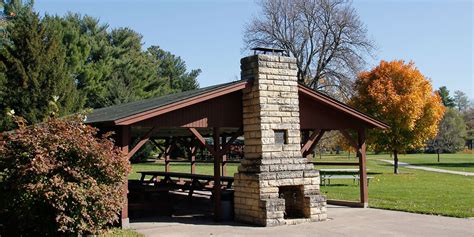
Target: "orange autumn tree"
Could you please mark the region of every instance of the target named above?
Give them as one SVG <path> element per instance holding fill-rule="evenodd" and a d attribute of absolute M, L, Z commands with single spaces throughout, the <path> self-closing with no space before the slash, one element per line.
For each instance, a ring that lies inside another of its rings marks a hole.
<path fill-rule="evenodd" d="M 375 68 L 370 71 L 359 74 L 355 84 L 356 96 L 352 98 L 351 104 L 363 112 L 367 113 L 387 123 L 391 127 L 386 130 L 374 130 L 370 131 L 368 142 L 377 150 L 381 151 L 383 150 L 393 152 L 394 158 L 394 172 L 398 174 L 398 152 L 418 148 L 423 146 L 426 140 L 433 138 L 437 134 L 438 124 L 442 118 L 445 109 L 438 94 L 433 91 L 431 83 L 415 66 L 413 62 L 406 64 L 403 60 L 389 62 L 383 61 Z"/>

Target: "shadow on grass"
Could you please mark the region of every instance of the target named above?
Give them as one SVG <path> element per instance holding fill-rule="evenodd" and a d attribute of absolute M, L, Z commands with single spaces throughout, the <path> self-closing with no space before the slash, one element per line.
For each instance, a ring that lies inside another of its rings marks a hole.
<path fill-rule="evenodd" d="M 341 183 L 336 184 L 330 183 L 332 184 L 324 184 L 326 185 L 321 184 L 321 187 L 337 187 L 352 186 L 359 186 L 356 184 L 339 184 Z"/>

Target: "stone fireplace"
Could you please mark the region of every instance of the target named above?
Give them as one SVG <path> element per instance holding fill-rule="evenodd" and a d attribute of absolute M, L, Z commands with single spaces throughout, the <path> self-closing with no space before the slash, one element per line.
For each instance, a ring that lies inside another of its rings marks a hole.
<path fill-rule="evenodd" d="M 242 79 L 253 80 L 252 86 L 243 90 L 243 118 L 245 146 L 243 159 L 235 176 L 234 188 L 235 192 L 234 202 L 235 218 L 238 221 L 264 226 L 271 226 L 300 223 L 314 221 L 321 221 L 326 219 L 326 198 L 320 194 L 319 186 L 320 182 L 319 173 L 300 153 L 301 143 L 297 73 L 296 59 L 283 56 L 264 54 L 252 55 L 241 60 L 241 73 Z"/>

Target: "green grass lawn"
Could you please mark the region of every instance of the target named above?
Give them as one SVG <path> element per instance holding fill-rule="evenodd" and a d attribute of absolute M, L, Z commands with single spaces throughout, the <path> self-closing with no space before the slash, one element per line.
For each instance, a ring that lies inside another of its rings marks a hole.
<path fill-rule="evenodd" d="M 389 155 L 368 155 L 368 175 L 373 177 L 369 186 L 369 206 L 375 208 L 389 209 L 420 213 L 460 217 L 474 217 L 474 177 L 438 173 L 404 168 L 400 168 L 400 174 L 394 175 L 392 166 L 378 159 L 390 159 Z M 329 199 L 350 200 L 359 200 L 359 186 L 351 180 L 333 180 L 330 186 L 322 186 L 321 190 Z M 442 158 L 440 166 L 428 166 L 438 168 L 467 168 L 463 171 L 471 171 L 474 164 L 474 159 L 472 155 L 458 154 L 444 155 L 445 159 Z M 136 171 L 157 170 L 163 171 L 165 166 L 161 163 L 147 163 L 143 164 L 134 164 L 130 179 L 140 179 Z M 402 155 L 399 160 L 412 164 L 431 164 L 430 159 L 436 160 L 429 155 Z M 356 159 L 345 156 L 324 156 L 314 160 L 318 161 L 357 161 Z M 171 167 L 171 171 L 184 172 L 190 172 L 190 164 L 174 163 Z M 212 174 L 213 170 L 212 164 L 197 164 L 197 173 Z M 229 164 L 227 169 L 228 175 L 232 175 L 237 169 L 238 164 Z M 317 169 L 324 168 L 353 168 L 347 167 L 327 166 L 329 167 L 316 167 Z"/>
<path fill-rule="evenodd" d="M 461 217 L 470 217 L 474 216 L 474 178 L 465 176 L 445 174 L 404 168 L 400 168 L 400 174 L 393 174 L 393 166 L 374 159 L 368 161 L 369 176 L 375 177 L 370 181 L 369 190 L 369 205 L 372 207 L 421 213 Z M 344 181 L 338 180 L 331 183 L 340 185 L 322 186 L 321 191 L 331 199 L 354 200 L 359 200 L 359 187 L 355 185 L 349 180 Z"/>
<path fill-rule="evenodd" d="M 474 154 L 463 154 L 459 153 L 455 154 L 440 154 L 440 162 L 437 161 L 437 154 L 417 154 L 399 155 L 399 161 L 408 163 L 413 165 L 430 167 L 435 168 L 450 170 L 459 171 L 470 172 L 474 172 Z M 378 158 L 375 155 L 374 158 Z"/>

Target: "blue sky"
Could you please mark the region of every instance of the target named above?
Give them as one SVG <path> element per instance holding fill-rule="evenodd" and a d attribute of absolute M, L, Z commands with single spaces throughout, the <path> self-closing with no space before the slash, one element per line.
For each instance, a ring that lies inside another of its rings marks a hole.
<path fill-rule="evenodd" d="M 80 0 L 73 1 L 55 0 L 36 0 L 35 9 L 42 13 L 63 15 L 69 11 L 94 16 L 113 27 L 129 27 L 143 35 L 145 46 L 157 45 L 183 58 L 190 69 L 200 68 L 202 72 L 198 79 L 201 87 L 239 79 L 239 60 L 248 54 L 243 48 L 242 36 L 245 25 L 259 10 L 254 1 L 234 0 L 168 1 Z M 435 88 L 445 85 L 452 93 L 456 90 L 463 90 L 470 98 L 474 98 L 473 29 L 473 3 L 469 0 L 386 0 L 360 1 L 354 0 L 353 5 L 367 27 L 369 36 L 377 44 L 376 58 L 368 60 L 367 70 L 382 60 L 402 59 L 408 61 L 413 60 L 422 73 L 431 79 Z"/>

